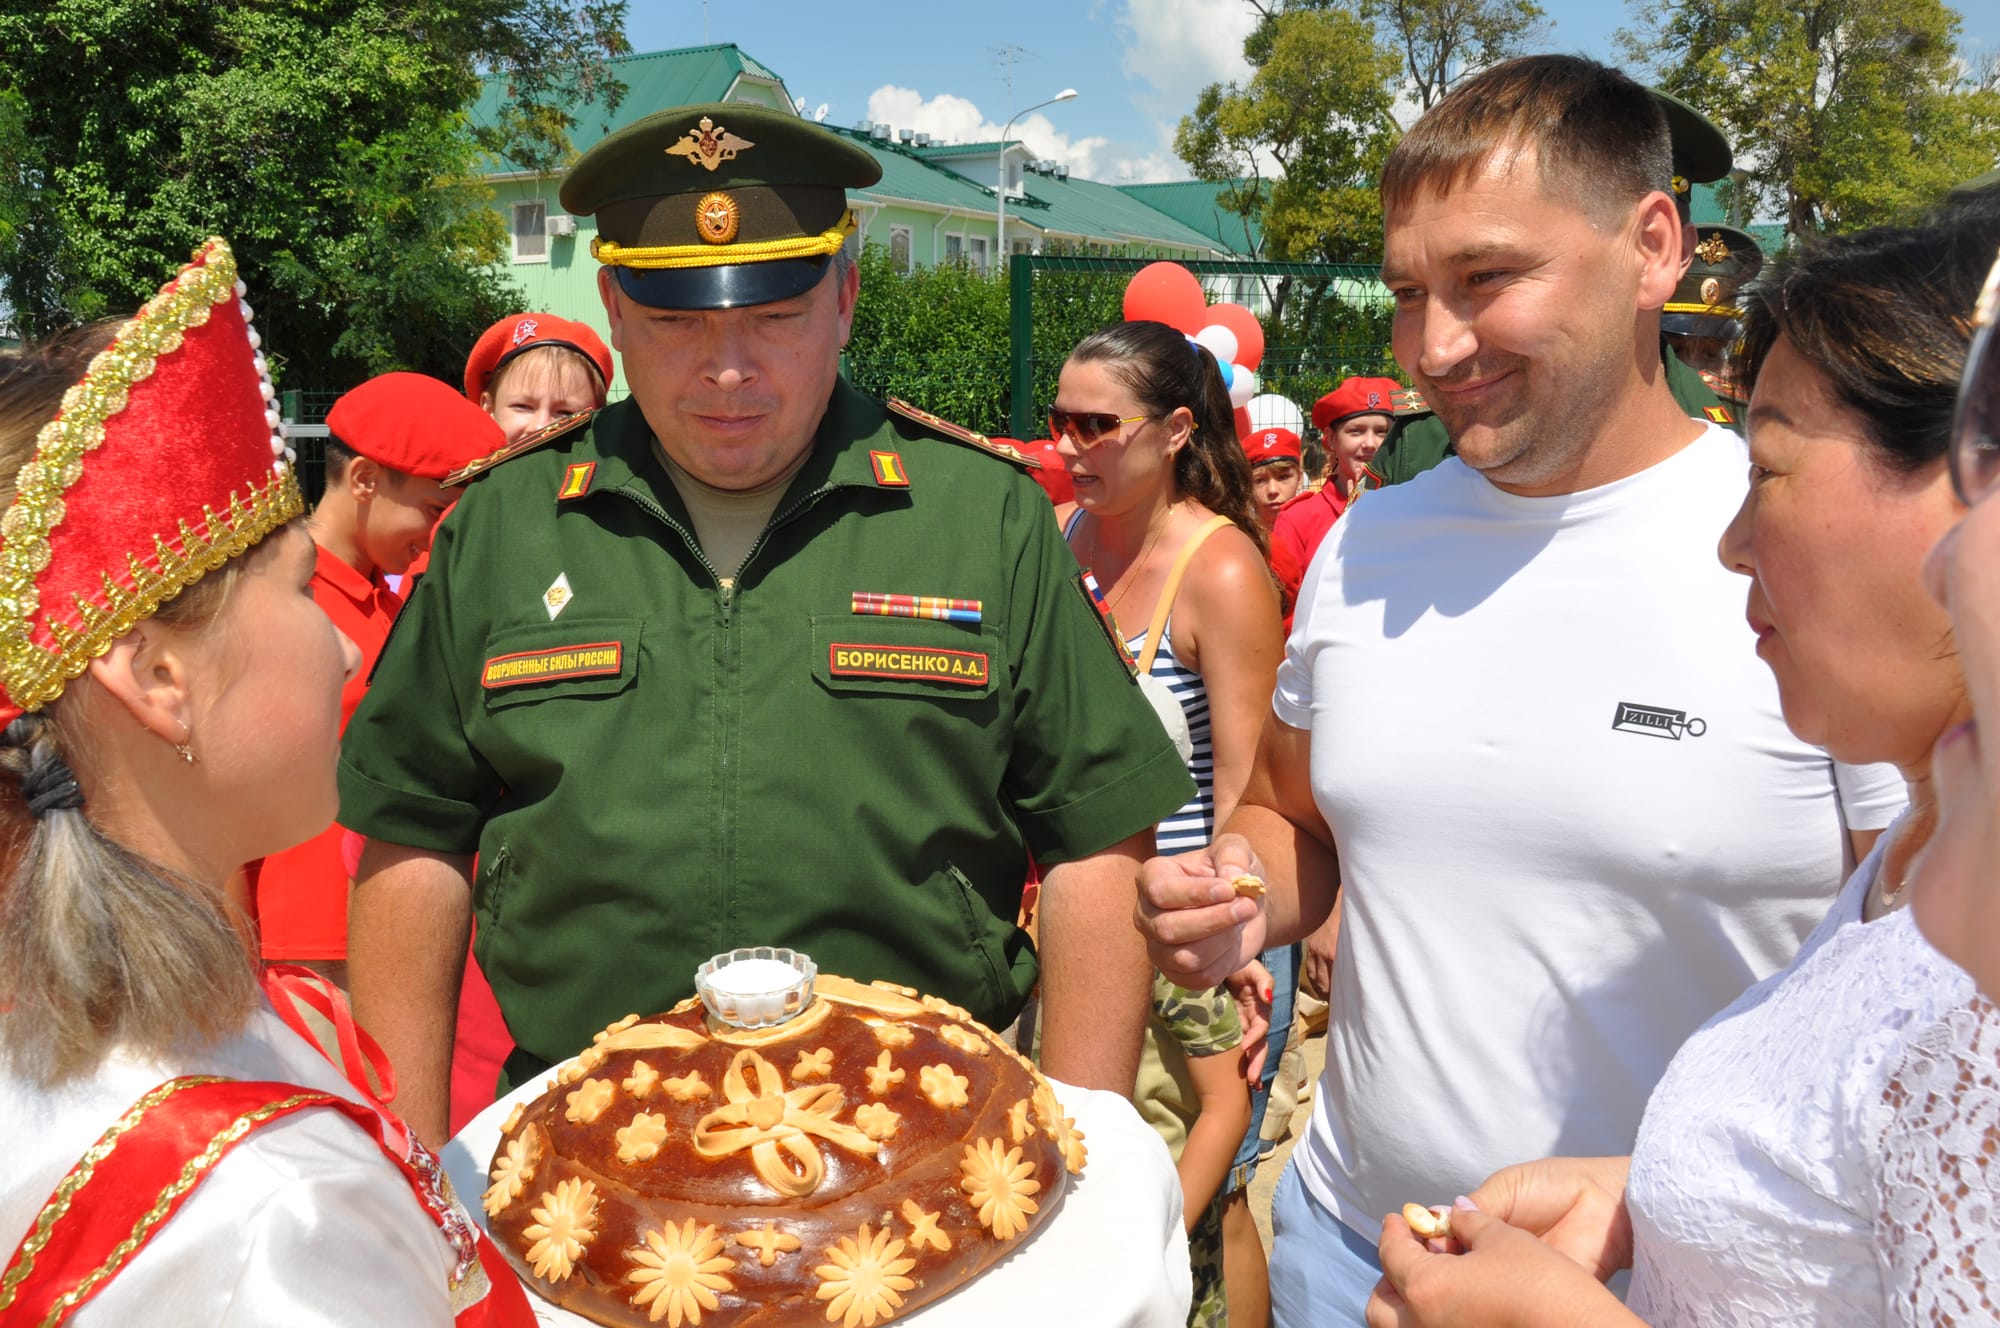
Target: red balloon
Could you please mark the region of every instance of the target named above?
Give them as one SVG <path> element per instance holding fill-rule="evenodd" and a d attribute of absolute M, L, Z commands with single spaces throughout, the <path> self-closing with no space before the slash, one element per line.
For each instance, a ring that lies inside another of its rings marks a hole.
<path fill-rule="evenodd" d="M 1233 415 L 1236 432 L 1239 442 L 1246 440 L 1255 431 L 1247 407 L 1239 407 L 1234 410 Z"/>
<path fill-rule="evenodd" d="M 1207 323 L 1223 325 L 1237 337 L 1238 351 L 1233 362 L 1253 370 L 1259 365 L 1265 348 L 1264 332 L 1256 317 L 1244 307 L 1233 303 L 1219 303 L 1205 311 Z"/>
<path fill-rule="evenodd" d="M 1179 263 L 1160 261 L 1148 265 L 1133 276 L 1123 294 L 1123 314 L 1127 321 L 1149 320 L 1164 323 L 1190 336 L 1209 321 L 1205 294 L 1197 278 Z"/>

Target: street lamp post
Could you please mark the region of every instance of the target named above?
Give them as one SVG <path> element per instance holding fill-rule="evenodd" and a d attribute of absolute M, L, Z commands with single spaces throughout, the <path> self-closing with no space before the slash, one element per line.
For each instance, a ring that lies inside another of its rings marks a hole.
<path fill-rule="evenodd" d="M 1038 109 L 1078 97 L 1077 89 L 1066 88 L 1051 98 L 1014 113 L 1005 124 L 999 142 L 999 159 L 996 195 L 996 243 L 995 270 L 999 271 L 1007 256 L 1005 203 L 1007 186 L 1006 157 L 1007 137 L 1013 123 L 1022 116 Z"/>

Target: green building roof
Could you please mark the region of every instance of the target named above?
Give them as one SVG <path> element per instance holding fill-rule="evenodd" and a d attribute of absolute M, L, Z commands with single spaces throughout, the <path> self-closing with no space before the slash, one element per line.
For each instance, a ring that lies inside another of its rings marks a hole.
<path fill-rule="evenodd" d="M 656 111 L 682 105 L 731 100 L 756 100 L 763 104 L 790 108 L 793 102 L 780 77 L 732 43 L 614 57 L 604 62 L 611 74 L 626 86 L 617 109 L 607 114 L 600 99 L 590 98 L 568 109 L 576 122 L 569 135 L 573 146 L 580 153 L 611 132 Z M 489 78 L 471 113 L 474 123 L 489 124 L 496 118 L 504 91 L 504 78 Z M 497 172 L 519 169 L 509 161 L 495 166 Z M 763 95 L 745 96 L 754 87 Z"/>
<path fill-rule="evenodd" d="M 857 201 L 879 203 L 900 200 L 986 213 L 994 211 L 993 190 L 956 173 L 932 164 L 925 156 L 931 150 L 908 148 L 892 141 L 884 141 L 855 130 L 830 125 L 824 126 L 843 136 L 856 141 L 878 159 L 883 169 L 883 180 L 867 189 L 852 191 Z"/>
<path fill-rule="evenodd" d="M 1048 175 L 1028 172 L 1023 179 L 1025 198 L 1008 200 L 1009 222 L 1020 221 L 1065 236 L 1081 236 L 1194 249 L 1233 251 L 1233 247 L 1151 206 L 1117 186 L 1073 176 Z"/>
<path fill-rule="evenodd" d="M 1222 250 L 1247 256 L 1261 251 L 1263 236 L 1260 222 L 1254 217 L 1247 219 L 1223 207 L 1219 198 L 1224 191 L 1249 181 L 1215 182 L 1193 181 L 1117 186 L 1121 191 L 1192 229 L 1210 237 Z"/>

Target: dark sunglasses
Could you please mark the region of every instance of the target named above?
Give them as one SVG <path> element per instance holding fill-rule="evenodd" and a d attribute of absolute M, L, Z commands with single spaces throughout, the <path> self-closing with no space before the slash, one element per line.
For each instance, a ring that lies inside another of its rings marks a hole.
<path fill-rule="evenodd" d="M 1087 449 L 1097 445 L 1122 424 L 1154 418 L 1151 414 L 1120 418 L 1110 412 L 1072 412 L 1051 406 L 1048 411 L 1047 419 L 1051 439 L 1059 439 L 1067 434 L 1079 448 Z"/>
<path fill-rule="evenodd" d="M 2000 350 L 1996 350 L 1995 326 L 2000 322 L 2000 260 L 1996 262 L 1981 297 L 1975 319 L 1975 327 L 1958 393 L 1948 454 L 1951 479 L 1959 500 L 1970 507 L 2000 485 Z"/>

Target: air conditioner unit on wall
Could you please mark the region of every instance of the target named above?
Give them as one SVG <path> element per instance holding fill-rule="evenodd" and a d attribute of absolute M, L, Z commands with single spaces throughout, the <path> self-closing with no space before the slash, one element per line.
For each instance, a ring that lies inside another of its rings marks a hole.
<path fill-rule="evenodd" d="M 552 214 L 546 218 L 546 231 L 550 237 L 573 237 L 576 233 L 576 220 L 574 216 L 566 214 Z"/>

